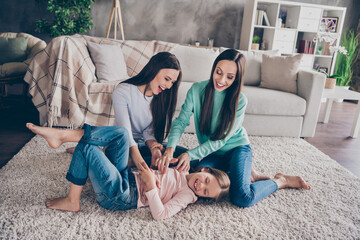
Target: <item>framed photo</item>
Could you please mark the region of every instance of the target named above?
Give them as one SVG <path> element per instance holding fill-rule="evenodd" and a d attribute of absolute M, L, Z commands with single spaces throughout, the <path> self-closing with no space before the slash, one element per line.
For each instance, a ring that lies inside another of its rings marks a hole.
<path fill-rule="evenodd" d="M 327 32 L 336 32 L 337 25 L 338 21 L 338 18 L 336 17 L 323 17 L 320 24 L 320 31 Z"/>

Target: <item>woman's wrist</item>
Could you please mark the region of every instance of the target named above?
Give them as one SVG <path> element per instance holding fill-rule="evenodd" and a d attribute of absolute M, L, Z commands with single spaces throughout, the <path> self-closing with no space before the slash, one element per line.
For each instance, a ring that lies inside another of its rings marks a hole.
<path fill-rule="evenodd" d="M 166 149 L 164 153 L 164 155 L 171 156 L 172 157 L 174 153 L 174 148 L 173 147 L 170 147 L 166 148 Z"/>

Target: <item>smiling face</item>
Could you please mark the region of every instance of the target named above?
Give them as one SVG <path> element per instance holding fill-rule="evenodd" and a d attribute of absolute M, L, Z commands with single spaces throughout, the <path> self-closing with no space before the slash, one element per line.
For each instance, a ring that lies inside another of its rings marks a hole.
<path fill-rule="evenodd" d="M 171 69 L 161 69 L 150 83 L 148 88 L 145 94 L 146 96 L 150 96 L 157 95 L 163 91 L 167 90 L 165 89 L 170 89 L 177 80 L 178 77 L 180 72 L 179 70 Z"/>
<path fill-rule="evenodd" d="M 219 183 L 215 176 L 207 172 L 205 168 L 204 168 L 200 171 L 202 172 L 198 172 L 192 173 L 187 175 L 187 180 L 188 185 L 193 191 L 197 196 L 202 197 L 211 198 L 215 198 L 220 195 L 221 189 Z"/>
<path fill-rule="evenodd" d="M 223 91 L 228 88 L 232 85 L 235 79 L 237 71 L 237 66 L 235 62 L 234 61 L 226 60 L 222 60 L 217 63 L 215 70 L 213 74 L 213 82 L 215 90 L 220 92 Z"/>

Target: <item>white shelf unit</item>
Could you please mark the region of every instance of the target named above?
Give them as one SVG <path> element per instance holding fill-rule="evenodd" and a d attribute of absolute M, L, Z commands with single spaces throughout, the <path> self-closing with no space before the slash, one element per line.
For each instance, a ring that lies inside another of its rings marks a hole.
<path fill-rule="evenodd" d="M 243 50 L 251 51 L 252 40 L 253 36 L 260 36 L 261 42 L 265 40 L 265 50 L 274 50 L 278 49 L 284 55 L 290 55 L 299 54 L 300 41 L 305 40 L 312 41 L 316 35 L 324 35 L 325 33 L 322 29 L 321 22 L 323 18 L 329 17 L 337 18 L 336 30 L 334 33 L 326 32 L 327 36 L 331 36 L 334 40 L 334 45 L 338 48 L 343 27 L 346 10 L 346 8 L 340 7 L 293 2 L 273 0 L 247 0 L 245 5 L 240 42 L 240 49 Z M 337 54 L 324 55 L 325 41 L 319 42 L 313 43 L 314 49 L 314 53 L 310 54 L 304 54 L 301 65 L 302 69 L 310 70 L 314 68 L 315 64 L 319 64 L 320 66 L 328 69 L 329 73 L 333 73 Z M 266 26 L 265 21 L 260 26 L 257 17 L 257 10 L 264 10 L 269 20 L 270 26 Z M 284 27 L 278 26 L 277 23 L 280 12 L 286 12 L 286 21 Z M 319 55 L 317 50 L 322 46 L 322 50 Z"/>

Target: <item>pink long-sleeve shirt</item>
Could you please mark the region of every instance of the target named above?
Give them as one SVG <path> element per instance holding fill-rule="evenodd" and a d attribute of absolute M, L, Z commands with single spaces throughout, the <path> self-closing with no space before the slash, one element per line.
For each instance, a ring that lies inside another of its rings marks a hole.
<path fill-rule="evenodd" d="M 197 197 L 187 184 L 186 175 L 189 173 L 184 173 L 168 167 L 167 173 L 162 175 L 160 171 L 154 171 L 160 182 L 160 189 L 155 188 L 147 192 L 145 192 L 140 176 L 136 171 L 134 173 L 139 195 L 137 207 L 140 208 L 140 207 L 149 206 L 153 218 L 157 220 L 171 217 L 181 210 L 187 207 L 188 204 L 194 203 L 197 199 Z"/>

